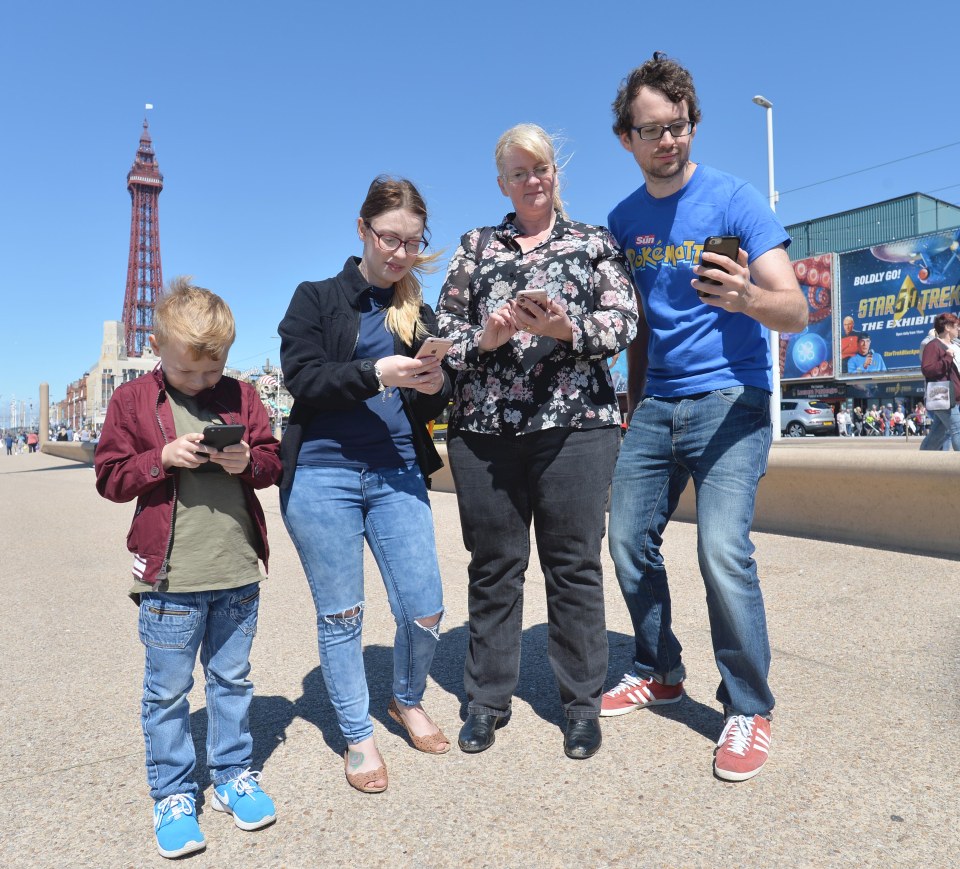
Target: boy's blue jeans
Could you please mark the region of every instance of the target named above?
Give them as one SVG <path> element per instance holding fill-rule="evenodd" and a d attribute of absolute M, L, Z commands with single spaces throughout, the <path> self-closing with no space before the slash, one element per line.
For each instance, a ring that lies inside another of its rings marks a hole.
<path fill-rule="evenodd" d="M 207 764 L 215 787 L 232 779 L 249 767 L 252 760 L 252 739 L 249 728 L 248 714 L 254 688 L 248 677 L 250 669 L 249 656 L 258 623 L 259 582 L 232 589 L 189 593 L 142 593 L 138 629 L 146 651 L 141 721 L 146 745 L 146 762 L 151 795 L 155 801 L 179 793 L 197 794 L 197 786 L 193 778 L 195 752 L 190 728 L 188 695 L 193 685 L 193 672 L 199 650 L 206 679 L 207 737 Z"/>
<path fill-rule="evenodd" d="M 770 394 L 756 387 L 738 386 L 707 393 L 697 398 L 667 399 L 646 396 L 635 410 L 621 449 L 613 480 L 609 530 L 611 555 L 634 628 L 636 645 L 634 668 L 637 676 L 675 685 L 685 677 L 680 644 L 672 629 L 671 600 L 661 549 L 663 532 L 687 483 L 692 478 L 696 493 L 699 567 L 704 581 L 715 657 L 722 679 L 716 695 L 728 714 L 768 716 L 775 703 L 767 682 L 770 654 L 765 613 L 750 536 L 757 486 L 766 469 L 771 439 Z"/>
<path fill-rule="evenodd" d="M 406 467 L 375 469 L 344 466 L 298 467 L 292 488 L 281 490 L 281 514 L 299 555 L 316 605 L 319 654 L 325 684 L 345 739 L 351 746 L 373 735 L 361 640 L 364 604 L 363 545 L 366 538 L 381 572 L 396 625 L 393 653 L 393 695 L 404 705 L 420 704 L 439 637 L 439 622 L 429 629 L 416 621 L 443 615 L 442 588 L 436 553 L 432 514 L 424 480 L 417 464 Z"/>

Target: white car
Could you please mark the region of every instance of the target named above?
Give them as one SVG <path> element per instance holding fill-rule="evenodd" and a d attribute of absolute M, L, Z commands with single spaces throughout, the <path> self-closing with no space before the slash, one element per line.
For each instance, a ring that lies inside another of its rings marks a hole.
<path fill-rule="evenodd" d="M 783 434 L 790 437 L 803 437 L 809 434 L 819 435 L 832 434 L 837 431 L 835 416 L 832 406 L 826 402 L 818 400 L 794 399 L 783 399 L 781 403 L 781 429 Z"/>

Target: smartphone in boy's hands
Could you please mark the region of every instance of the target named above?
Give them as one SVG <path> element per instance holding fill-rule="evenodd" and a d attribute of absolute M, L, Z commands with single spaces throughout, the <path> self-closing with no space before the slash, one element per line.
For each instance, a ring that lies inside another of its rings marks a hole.
<path fill-rule="evenodd" d="M 245 426 L 241 424 L 214 424 L 205 426 L 200 444 L 221 451 L 227 446 L 239 444 L 242 440 L 245 433 Z"/>
<path fill-rule="evenodd" d="M 703 252 L 713 253 L 725 256 L 736 262 L 738 258 L 740 249 L 740 239 L 736 236 L 709 236 L 703 244 Z M 706 263 L 701 259 L 700 265 L 725 271 L 719 263 Z M 719 286 L 721 282 L 705 277 L 700 277 L 701 282 Z M 698 289 L 698 295 L 702 298 L 708 297 L 712 294 Z"/>

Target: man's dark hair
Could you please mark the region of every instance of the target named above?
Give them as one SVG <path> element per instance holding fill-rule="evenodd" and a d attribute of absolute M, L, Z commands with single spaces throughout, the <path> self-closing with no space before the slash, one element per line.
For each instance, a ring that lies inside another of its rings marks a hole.
<path fill-rule="evenodd" d="M 688 70 L 662 52 L 656 51 L 651 59 L 633 70 L 622 82 L 612 106 L 615 116 L 613 130 L 616 135 L 629 134 L 633 125 L 630 106 L 642 87 L 647 87 L 660 91 L 674 104 L 685 100 L 689 113 L 689 120 L 697 125 L 701 117 L 700 108 L 692 77 Z"/>

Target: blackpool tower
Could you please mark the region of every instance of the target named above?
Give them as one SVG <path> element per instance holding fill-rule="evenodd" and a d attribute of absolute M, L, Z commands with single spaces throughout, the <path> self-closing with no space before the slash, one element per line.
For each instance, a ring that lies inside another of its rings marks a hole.
<path fill-rule="evenodd" d="M 128 356 L 141 356 L 153 327 L 153 311 L 162 289 L 162 275 L 159 236 L 159 222 L 158 199 L 163 186 L 163 177 L 158 168 L 146 119 L 144 119 L 143 129 L 134 163 L 126 179 L 132 202 L 131 227 L 128 266 L 123 311 L 126 351 Z"/>

